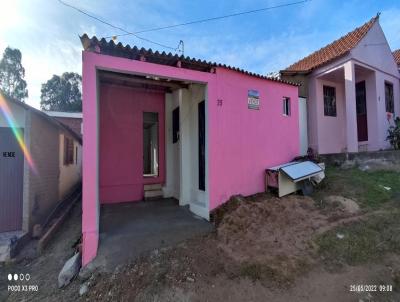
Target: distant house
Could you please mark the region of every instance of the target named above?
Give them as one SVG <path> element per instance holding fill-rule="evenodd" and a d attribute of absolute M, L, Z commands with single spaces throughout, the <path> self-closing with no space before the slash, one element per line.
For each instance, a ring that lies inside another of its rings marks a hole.
<path fill-rule="evenodd" d="M 298 82 L 302 84 L 299 90 L 299 95 L 307 100 L 306 122 L 308 123 L 308 145 L 320 154 L 348 152 L 370 151 L 389 148 L 389 144 L 386 140 L 388 127 L 393 121 L 393 116 L 398 116 L 400 112 L 400 96 L 398 63 L 399 53 L 395 52 L 396 62 L 379 23 L 379 14 L 369 21 L 335 41 L 281 71 L 282 79 Z"/>
<path fill-rule="evenodd" d="M 26 104 L 6 98 L 0 94 L 0 234 L 5 232 L 20 235 L 31 233 L 33 226 L 37 224 L 42 225 L 49 215 L 63 198 L 68 194 L 73 187 L 81 181 L 81 138 L 72 130 L 46 114 Z"/>
<path fill-rule="evenodd" d="M 394 57 L 396 62 L 400 72 L 400 49 L 398 49 L 394 51 L 393 54 Z"/>
<path fill-rule="evenodd" d="M 65 125 L 66 125 L 72 130 L 79 135 L 82 135 L 82 113 L 80 112 L 69 112 L 49 111 L 43 111 L 47 114 Z"/>

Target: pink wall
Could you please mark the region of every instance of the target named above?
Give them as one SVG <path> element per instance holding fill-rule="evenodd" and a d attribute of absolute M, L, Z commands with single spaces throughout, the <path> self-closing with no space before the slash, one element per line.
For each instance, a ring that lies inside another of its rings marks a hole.
<path fill-rule="evenodd" d="M 164 128 L 165 110 L 165 97 L 164 93 L 135 89 L 122 86 L 101 84 L 100 93 L 100 172 L 99 176 L 100 188 L 100 202 L 105 203 L 135 201 L 143 200 L 143 185 L 153 183 L 165 183 L 165 132 Z M 143 112 L 157 112 L 159 117 L 159 177 L 143 178 Z"/>
<path fill-rule="evenodd" d="M 218 106 L 215 99 L 209 100 L 209 152 L 211 156 L 209 164 L 210 170 L 209 176 L 210 192 L 210 210 L 228 200 L 231 195 L 238 194 L 249 195 L 264 191 L 265 184 L 264 179 L 264 172 L 266 168 L 289 161 L 299 154 L 298 87 L 260 79 L 222 68 L 217 68 L 217 96 L 223 101 L 222 106 Z M 248 89 L 258 90 L 260 94 L 260 110 L 249 110 L 247 103 Z M 284 116 L 282 100 L 284 96 L 291 98 L 291 117 Z"/>
<path fill-rule="evenodd" d="M 318 126 L 318 140 L 319 144 L 318 153 L 322 154 L 331 153 L 342 153 L 346 147 L 346 133 L 345 102 L 344 95 L 345 95 L 343 82 L 343 78 L 340 83 L 336 82 L 326 81 L 319 79 L 315 79 L 316 83 L 316 94 L 317 98 L 316 101 L 318 104 L 317 108 Z M 337 116 L 333 117 L 324 115 L 324 109 L 323 86 L 327 86 L 334 87 L 336 92 L 336 110 Z"/>

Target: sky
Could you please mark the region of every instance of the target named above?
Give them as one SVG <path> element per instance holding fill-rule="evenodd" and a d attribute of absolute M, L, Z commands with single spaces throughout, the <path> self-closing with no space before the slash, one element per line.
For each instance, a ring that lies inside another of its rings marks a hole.
<path fill-rule="evenodd" d="M 175 48 L 180 40 L 184 41 L 185 55 L 238 67 L 257 73 L 264 74 L 282 69 L 366 22 L 381 11 L 380 22 L 392 51 L 400 47 L 400 0 L 312 0 L 303 4 L 194 25 L 144 33 L 143 37 Z M 60 4 L 57 0 L 0 0 L 0 55 L 7 46 L 20 49 L 22 53 L 22 63 L 25 68 L 29 95 L 26 102 L 36 108 L 40 107 L 40 87 L 55 74 L 60 75 L 64 72 L 81 72 L 81 44 L 78 36 L 86 33 L 90 36 L 95 35 L 100 38 L 123 33 Z M 63 0 L 66 2 L 131 32 L 189 21 L 289 3 L 297 0 L 232 0 L 228 1 L 214 0 L 189 1 L 181 0 L 112 0 Z M 163 51 L 172 51 L 130 36 L 119 37 L 116 42 Z"/>

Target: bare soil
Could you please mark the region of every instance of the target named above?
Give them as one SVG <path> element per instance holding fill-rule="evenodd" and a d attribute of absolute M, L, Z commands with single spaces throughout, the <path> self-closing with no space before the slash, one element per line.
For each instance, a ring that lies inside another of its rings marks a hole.
<path fill-rule="evenodd" d="M 173 247 L 160 249 L 145 254 L 132 263 L 117 269 L 112 273 L 95 273 L 86 281 L 77 278 L 66 288 L 60 291 L 57 287 L 57 276 L 65 261 L 72 255 L 74 242 L 80 237 L 80 206 L 75 208 L 70 218 L 60 230 L 59 236 L 40 257 L 23 261 L 1 268 L 1 279 L 10 271 L 31 272 L 33 282 L 39 283 L 39 292 L 32 294 L 17 293 L 7 296 L 4 280 L 0 279 L 1 301 L 172 301 L 239 301 L 373 301 L 400 301 L 399 291 L 388 292 L 357 293 L 350 291 L 350 285 L 367 284 L 389 284 L 398 290 L 400 283 L 400 255 L 387 255 L 381 262 L 356 266 L 344 265 L 334 271 L 325 267 L 313 239 L 321 230 L 326 231 L 338 225 L 362 218 L 362 214 L 349 213 L 345 207 L 331 203 L 321 204 L 308 197 L 293 195 L 279 199 L 267 194 L 259 194 L 248 198 L 234 198 L 214 215 L 216 230 L 205 236 L 199 236 Z M 89 289 L 85 295 L 79 296 L 79 289 L 82 284 L 88 285 Z"/>
<path fill-rule="evenodd" d="M 260 194 L 250 198 L 234 200 L 217 214 L 217 227 L 215 233 L 187 241 L 174 248 L 153 251 L 150 255 L 146 255 L 134 263 L 111 275 L 101 275 L 93 282 L 87 296 L 81 297 L 86 301 L 100 300 L 106 301 L 252 301 L 397 301 L 400 297 L 397 292 L 385 293 L 358 293 L 349 291 L 352 284 L 393 284 L 394 272 L 398 272 L 398 256 L 388 258 L 380 264 L 357 266 L 344 266 L 338 271 L 329 271 L 325 269 L 313 243 L 313 237 L 321 227 L 328 229 L 330 225 L 338 225 L 340 221 L 359 218 L 344 211 L 343 207 L 334 207 L 329 210 L 318 208 L 311 198 L 294 195 L 279 199 L 266 194 Z"/>

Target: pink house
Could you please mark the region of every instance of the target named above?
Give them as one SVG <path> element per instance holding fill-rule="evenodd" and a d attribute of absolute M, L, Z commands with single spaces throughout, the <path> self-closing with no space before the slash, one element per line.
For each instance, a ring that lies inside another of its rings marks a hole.
<path fill-rule="evenodd" d="M 307 99 L 308 145 L 320 154 L 349 152 L 370 151 L 390 148 L 390 144 L 386 140 L 388 127 L 393 123 L 393 117 L 400 115 L 400 102 L 399 71 L 393 55 L 380 25 L 379 15 L 342 37 L 281 71 L 281 78 L 287 80 L 301 83 L 299 95 Z"/>
<path fill-rule="evenodd" d="M 210 212 L 236 194 L 249 195 L 264 191 L 264 171 L 268 167 L 292 160 L 299 152 L 298 87 L 286 81 L 255 74 L 228 66 L 170 54 L 155 52 L 96 39 L 84 35 L 80 38 L 83 46 L 83 131 L 85 139 L 83 150 L 83 265 L 89 263 L 96 255 L 99 242 L 99 227 L 100 203 L 136 202 L 148 197 L 175 197 L 181 205 L 188 205 L 191 211 L 208 220 Z"/>

